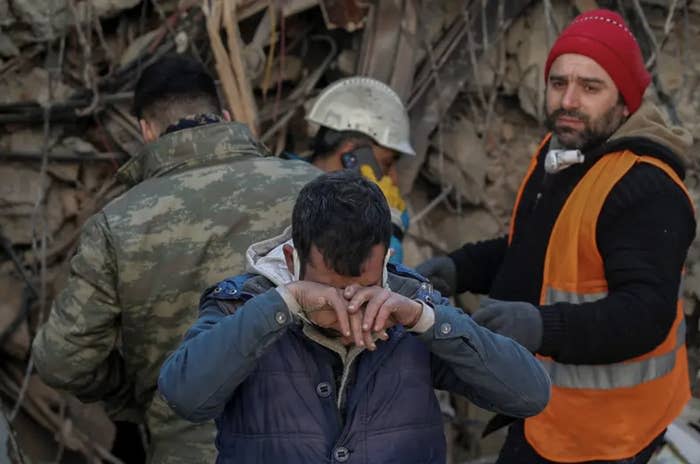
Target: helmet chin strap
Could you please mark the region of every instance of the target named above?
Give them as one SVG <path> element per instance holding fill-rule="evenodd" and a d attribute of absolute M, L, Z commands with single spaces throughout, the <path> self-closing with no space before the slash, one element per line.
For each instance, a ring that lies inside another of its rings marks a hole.
<path fill-rule="evenodd" d="M 393 253 L 391 249 L 388 249 L 383 262 L 382 277 L 382 287 L 388 289 L 388 271 L 387 266 L 390 259 Z M 297 282 L 300 278 L 301 265 L 297 250 L 294 247 L 293 252 L 293 280 Z"/>

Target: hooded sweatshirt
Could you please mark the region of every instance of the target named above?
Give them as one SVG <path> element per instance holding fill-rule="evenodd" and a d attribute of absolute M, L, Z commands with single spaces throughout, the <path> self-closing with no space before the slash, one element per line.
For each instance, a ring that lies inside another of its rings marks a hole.
<path fill-rule="evenodd" d="M 688 249 L 695 235 L 694 211 L 684 192 L 661 170 L 645 163 L 638 163 L 611 190 L 598 219 L 596 239 L 604 264 L 609 293 L 607 297 L 592 303 L 577 304 L 561 303 L 539 307 L 543 320 L 543 342 L 538 352 L 563 363 L 578 364 L 603 364 L 623 361 L 651 351 L 665 339 L 675 317 L 681 271 Z M 553 226 L 569 194 L 594 163 L 606 154 L 622 150 L 657 158 L 668 164 L 684 179 L 687 153 L 693 139 L 684 129 L 668 126 L 659 110 L 647 101 L 602 145 L 586 152 L 584 163 L 573 165 L 555 174 L 546 174 L 543 162 L 549 148 L 547 143 L 538 155 L 538 165 L 525 188 L 516 219 L 512 243 L 508 245 L 507 237 L 466 245 L 450 255 L 457 267 L 458 290 L 489 294 L 493 298 L 511 301 L 525 301 L 538 305 L 542 282 L 545 253 Z"/>
<path fill-rule="evenodd" d="M 538 361 L 519 344 L 477 325 L 468 315 L 450 305 L 422 277 L 403 267 L 388 265 L 387 285 L 395 292 L 431 305 L 434 321 L 425 331 L 413 333 L 420 321 L 411 330 L 399 325 L 387 329 L 389 340 L 379 342 L 375 351 L 343 346 L 308 323 L 299 326 L 298 311 L 289 303 L 278 285 L 293 279 L 285 265 L 281 248 L 289 239 L 289 234 L 251 246 L 247 254 L 247 274 L 229 278 L 204 291 L 198 321 L 188 330 L 181 345 L 161 366 L 158 389 L 175 413 L 191 421 L 217 420 L 218 463 L 299 463 L 334 462 L 381 463 L 445 463 L 443 420 L 433 387 L 462 395 L 481 407 L 522 418 L 541 413 L 549 399 L 550 379 Z M 341 366 L 341 378 L 334 379 L 337 364 Z"/>
<path fill-rule="evenodd" d="M 261 291 L 271 283 L 275 287 L 280 287 L 297 279 L 289 272 L 283 252 L 284 245 L 293 245 L 290 226 L 281 235 L 252 245 L 248 249 L 246 255 L 246 269 L 248 273 L 264 277 L 268 282 L 263 279 L 259 279 L 252 285 L 259 285 Z M 353 345 L 348 347 L 344 345 L 336 338 L 330 337 L 321 329 L 311 323 L 305 318 L 301 318 L 303 332 L 308 338 L 338 355 L 329 357 L 333 362 L 333 367 L 336 391 L 341 392 L 338 396 L 338 406 L 344 416 L 345 402 L 347 395 L 347 389 L 351 387 L 353 380 L 353 362 L 364 349 Z"/>

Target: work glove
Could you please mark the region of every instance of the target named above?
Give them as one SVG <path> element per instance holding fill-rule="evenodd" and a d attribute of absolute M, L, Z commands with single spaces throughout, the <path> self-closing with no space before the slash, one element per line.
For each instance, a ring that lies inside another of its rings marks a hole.
<path fill-rule="evenodd" d="M 474 321 L 494 332 L 513 339 L 531 352 L 536 352 L 542 344 L 543 328 L 542 316 L 538 308 L 528 302 L 514 302 L 485 298 L 476 312 L 472 316 Z"/>
<path fill-rule="evenodd" d="M 416 267 L 417 272 L 429 280 L 435 289 L 445 296 L 450 296 L 454 295 L 456 291 L 457 275 L 457 270 L 454 262 L 449 256 L 436 256 L 425 261 Z"/>

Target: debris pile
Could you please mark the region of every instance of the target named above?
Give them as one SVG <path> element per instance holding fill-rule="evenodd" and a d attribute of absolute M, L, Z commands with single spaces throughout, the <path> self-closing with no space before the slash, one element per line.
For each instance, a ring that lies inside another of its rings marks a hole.
<path fill-rule="evenodd" d="M 246 122 L 276 155 L 288 150 L 304 155 L 313 129 L 304 122 L 304 111 L 321 88 L 339 78 L 360 73 L 390 83 L 409 107 L 416 158 L 400 161 L 400 188 L 406 193 L 413 222 L 406 239 L 407 263 L 413 265 L 433 254 L 450 251 L 463 243 L 504 233 L 520 179 L 543 132 L 544 81 L 542 69 L 547 50 L 563 27 L 579 12 L 596 6 L 618 8 L 620 1 L 506 0 L 484 2 L 475 0 L 288 0 L 280 3 L 267 0 L 0 0 L 0 269 L 0 347 L 4 361 L 0 367 L 0 395 L 6 416 L 29 444 L 35 460 L 82 455 L 91 462 L 116 462 L 110 452 L 115 428 L 99 405 L 83 405 L 73 398 L 46 387 L 33 373 L 29 345 L 38 325 L 47 317 L 51 301 L 67 278 L 67 270 L 83 221 L 123 190 L 114 177 L 119 166 L 141 148 L 139 127 L 130 110 L 133 87 L 142 69 L 167 53 L 186 53 L 203 62 L 217 77 L 222 101 L 238 121 Z M 641 44 L 655 79 L 647 95 L 665 109 L 669 118 L 691 130 L 697 142 L 700 137 L 700 3 L 696 1 L 633 0 L 624 13 Z M 700 365 L 700 246 L 690 251 L 685 287 L 691 366 L 694 382 Z M 700 205 L 699 167 L 693 164 L 685 181 Z M 464 457 L 476 457 L 474 440 L 461 439 Z M 474 295 L 462 295 L 457 300 L 468 309 L 477 304 Z"/>

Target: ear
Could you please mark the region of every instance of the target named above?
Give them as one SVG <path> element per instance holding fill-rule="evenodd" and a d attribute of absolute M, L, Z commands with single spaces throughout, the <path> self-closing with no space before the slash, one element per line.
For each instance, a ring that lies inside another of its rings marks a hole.
<path fill-rule="evenodd" d="M 346 140 L 338 146 L 334 155 L 335 156 L 339 157 L 339 156 L 355 149 L 357 145 L 354 141 L 350 140 Z"/>
<path fill-rule="evenodd" d="M 222 110 L 223 119 L 228 122 L 232 122 L 232 118 L 230 113 L 228 110 L 224 109 L 225 110 Z"/>
<path fill-rule="evenodd" d="M 344 168 L 342 161 L 342 155 L 355 149 L 357 145 L 353 140 L 347 140 L 342 142 L 330 156 L 318 159 L 317 167 L 326 172 L 331 172 L 343 170 Z"/>
<path fill-rule="evenodd" d="M 630 116 L 630 112 L 627 106 L 628 105 L 624 105 L 623 110 L 623 114 L 625 118 L 628 118 Z"/>
<path fill-rule="evenodd" d="M 145 143 L 150 143 L 154 141 L 158 138 L 158 133 L 152 123 L 149 122 L 144 119 L 139 119 L 139 124 L 142 136 Z"/>
<path fill-rule="evenodd" d="M 294 248 L 288 244 L 284 244 L 283 247 L 283 252 L 285 260 L 286 265 L 288 270 L 291 274 L 294 274 Z"/>

